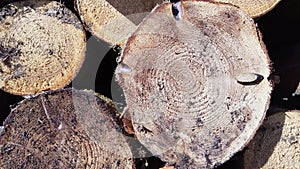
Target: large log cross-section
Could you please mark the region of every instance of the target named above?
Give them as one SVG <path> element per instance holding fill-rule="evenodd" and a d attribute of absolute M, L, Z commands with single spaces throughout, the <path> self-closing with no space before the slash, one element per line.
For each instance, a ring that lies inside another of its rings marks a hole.
<path fill-rule="evenodd" d="M 63 5 L 55 1 L 45 0 L 27 0 L 25 1 L 19 1 L 11 3 L 0 9 L 0 89 L 13 94 L 20 95 L 37 94 L 47 90 L 53 90 L 61 88 L 69 84 L 78 73 L 85 58 L 86 44 L 86 35 L 80 21 L 73 12 Z"/>
<path fill-rule="evenodd" d="M 183 1 L 176 4 L 166 3 L 159 6 L 142 22 L 126 44 L 116 71 L 117 80 L 123 89 L 126 97 L 127 107 L 125 111 L 130 113 L 134 129 L 138 138 L 152 153 L 176 168 L 211 168 L 221 164 L 246 145 L 252 137 L 264 118 L 269 101 L 272 86 L 268 79 L 270 72 L 269 59 L 254 22 L 245 12 L 231 5 L 204 1 Z"/>
<path fill-rule="evenodd" d="M 6 169 L 11 168 L 84 168 L 97 169 L 104 168 L 135 169 L 132 153 L 126 138 L 119 123 L 117 110 L 108 99 L 91 91 L 83 91 L 69 88 L 46 92 L 34 97 L 26 99 L 19 103 L 12 111 L 4 123 L 4 132 L 0 132 L 0 168 Z"/>

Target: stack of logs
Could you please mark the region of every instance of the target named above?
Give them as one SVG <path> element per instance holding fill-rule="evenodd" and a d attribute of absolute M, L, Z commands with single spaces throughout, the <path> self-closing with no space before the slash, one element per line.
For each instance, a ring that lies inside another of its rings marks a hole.
<path fill-rule="evenodd" d="M 278 79 L 271 75 L 272 67 L 262 36 L 253 19 L 263 15 L 275 7 L 279 0 L 260 1 L 256 0 L 221 0 L 201 1 L 189 0 L 165 2 L 161 0 L 128 0 L 124 1 L 112 0 L 74 0 L 75 11 L 56 1 L 44 0 L 7 1 L 0 11 L 0 89 L 8 93 L 25 97 L 12 108 L 0 131 L 0 168 L 135 168 L 211 168 L 220 167 L 235 154 L 243 149 L 243 168 L 298 168 L 300 164 L 300 112 L 281 109 L 272 109 L 273 115 L 265 117 L 271 98 L 271 92 Z M 91 90 L 77 90 L 68 86 L 79 72 L 85 59 L 87 32 L 114 46 L 121 46 L 122 49 L 115 72 L 116 79 L 124 92 L 127 106 L 121 114 L 111 100 Z M 150 156 L 156 156 L 156 161 L 146 161 Z M 140 160 L 144 160 L 143 166 L 138 165 Z"/>

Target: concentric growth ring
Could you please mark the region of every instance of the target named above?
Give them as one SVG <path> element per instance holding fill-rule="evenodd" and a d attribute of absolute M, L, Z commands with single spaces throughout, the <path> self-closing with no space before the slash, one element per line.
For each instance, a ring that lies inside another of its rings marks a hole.
<path fill-rule="evenodd" d="M 130 112 L 134 129 L 138 138 L 151 152 L 170 164 L 183 168 L 187 166 L 191 168 L 210 168 L 226 161 L 236 152 L 243 148 L 253 135 L 263 119 L 270 98 L 271 86 L 267 78 L 270 73 L 269 60 L 252 19 L 245 13 L 234 6 L 200 1 L 182 1 L 183 16 L 174 20 L 171 3 L 165 3 L 156 8 L 142 23 L 127 43 L 121 57 L 121 62 L 116 71 L 116 77 L 125 94 L 127 105 L 126 110 Z M 250 75 L 261 78 L 249 79 Z"/>

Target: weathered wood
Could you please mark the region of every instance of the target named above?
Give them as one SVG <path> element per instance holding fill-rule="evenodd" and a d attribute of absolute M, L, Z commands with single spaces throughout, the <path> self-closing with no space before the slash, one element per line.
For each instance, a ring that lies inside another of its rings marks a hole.
<path fill-rule="evenodd" d="M 23 100 L 14 108 L 4 124 L 5 128 L 0 137 L 0 168 L 92 168 L 96 169 L 103 168 L 116 168 L 125 169 L 134 168 L 132 153 L 122 129 L 119 124 L 117 111 L 109 100 L 92 92 L 72 89 L 63 89 L 61 90 L 44 93 L 36 97 Z"/>
<path fill-rule="evenodd" d="M 198 1 L 182 1 L 183 15 L 174 18 L 173 14 L 179 14 L 171 3 L 165 3 L 156 8 L 140 25 L 127 43 L 120 59 L 120 63 L 116 70 L 116 77 L 125 94 L 127 105 L 126 111 L 130 112 L 132 121 L 136 136 L 152 153 L 176 168 L 209 168 L 219 165 L 230 158 L 233 154 L 242 149 L 252 137 L 264 118 L 270 97 L 271 85 L 267 78 L 270 74 L 269 59 L 254 22 L 246 13 L 239 9 L 230 5 Z M 257 74 L 263 78 L 258 82 L 245 85 L 238 82 L 236 77 L 245 73 Z"/>
<path fill-rule="evenodd" d="M 234 5 L 240 8 L 246 12 L 253 18 L 255 18 L 263 15 L 273 9 L 281 0 L 213 0 L 211 1 L 218 2 L 229 3 Z"/>
<path fill-rule="evenodd" d="M 79 70 L 84 60 L 85 52 L 85 32 L 79 20 L 73 13 L 60 3 L 53 1 L 41 0 L 27 0 L 11 3 L 0 9 L 0 88 L 10 93 L 20 95 L 33 94 L 38 93 L 44 90 L 55 89 L 61 88 L 70 83 Z"/>
<path fill-rule="evenodd" d="M 300 111 L 295 110 L 293 111 L 279 112 L 268 117 L 258 131 L 253 139 L 250 143 L 245 151 L 244 156 L 244 168 L 246 169 L 263 168 L 261 169 L 279 168 L 298 169 L 300 165 Z"/>
<path fill-rule="evenodd" d="M 117 44 L 122 46 L 126 41 L 129 36 L 133 33 L 137 26 L 148 13 L 158 4 L 162 3 L 164 1 L 162 0 L 121 0 L 123 1 L 116 0 L 75 0 L 76 6 L 79 13 L 88 30 L 99 38 L 113 45 Z"/>

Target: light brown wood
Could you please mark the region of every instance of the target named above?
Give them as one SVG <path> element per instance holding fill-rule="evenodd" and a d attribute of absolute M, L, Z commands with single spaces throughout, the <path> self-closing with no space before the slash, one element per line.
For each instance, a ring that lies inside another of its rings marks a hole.
<path fill-rule="evenodd" d="M 281 0 L 213 0 L 211 1 L 218 2 L 229 3 L 234 5 L 240 8 L 246 12 L 253 18 L 255 18 L 263 15 L 273 9 Z"/>
<path fill-rule="evenodd" d="M 0 88 L 7 92 L 18 95 L 35 94 L 45 90 L 62 88 L 71 82 L 79 70 L 85 58 L 85 32 L 78 18 L 69 10 L 65 6 L 54 1 L 40 0 L 27 0 L 9 4 L 1 9 L 0 22 Z"/>
<path fill-rule="evenodd" d="M 271 85 L 267 79 L 270 73 L 269 59 L 254 22 L 246 13 L 231 5 L 220 4 L 201 1 L 182 1 L 182 19 L 176 20 L 171 12 L 172 3 L 165 3 L 156 8 L 141 24 L 129 40 L 125 47 L 116 70 L 116 77 L 125 94 L 127 105 L 126 111 L 130 112 L 133 126 L 137 137 L 152 153 L 176 168 L 210 168 L 219 165 L 227 160 L 235 153 L 243 148 L 253 136 L 263 119 L 270 99 Z M 238 75 L 252 73 L 262 76 L 260 82 L 243 84 L 237 81 Z"/>
<path fill-rule="evenodd" d="M 99 38 L 113 45 L 123 45 L 126 41 L 129 36 L 133 33 L 137 26 L 148 13 L 158 4 L 162 3 L 163 0 L 124 0 L 121 1 L 117 0 L 76 0 L 77 9 L 80 15 L 88 30 Z"/>
<path fill-rule="evenodd" d="M 5 128 L 3 133 L 0 136 L 0 168 L 6 169 L 15 168 L 87 168 L 94 169 L 107 168 L 134 169 L 133 157 L 129 145 L 121 127 L 120 128 L 118 112 L 111 101 L 90 91 L 81 91 L 73 89 L 62 89 L 62 90 L 47 92 L 33 98 L 26 99 L 19 103 L 12 111 L 4 123 Z"/>
<path fill-rule="evenodd" d="M 174 169 L 174 167 L 172 166 L 167 166 L 160 168 L 161 169 Z"/>
<path fill-rule="evenodd" d="M 257 169 L 259 168 L 264 169 L 277 168 L 298 169 L 300 165 L 300 111 L 294 110 L 293 111 L 281 112 L 274 114 L 266 119 L 245 151 L 244 156 L 244 169 Z"/>

